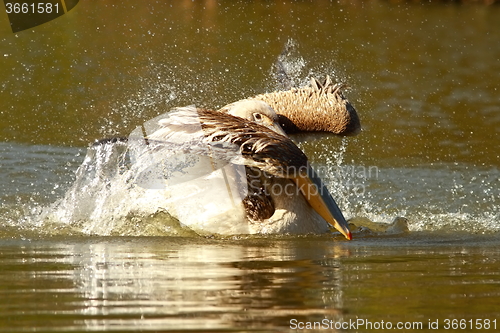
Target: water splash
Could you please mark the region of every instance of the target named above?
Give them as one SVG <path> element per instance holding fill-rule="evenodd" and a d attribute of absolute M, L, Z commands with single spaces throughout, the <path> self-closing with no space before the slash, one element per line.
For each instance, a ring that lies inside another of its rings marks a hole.
<path fill-rule="evenodd" d="M 388 223 L 398 216 L 408 218 L 410 231 L 439 231 L 485 233 L 500 231 L 500 211 L 497 203 L 500 198 L 498 191 L 500 184 L 500 172 L 494 169 L 482 170 L 465 166 L 459 166 L 438 168 L 434 167 L 391 168 L 369 167 L 357 165 L 342 165 L 342 170 L 350 170 L 350 172 L 337 173 L 337 181 L 340 186 L 340 206 L 349 217 L 365 217 L 372 221 Z"/>
<path fill-rule="evenodd" d="M 408 219 L 408 229 L 413 232 L 435 231 L 440 232 L 457 232 L 488 233 L 500 231 L 500 209 L 498 205 L 500 201 L 500 171 L 495 168 L 481 168 L 474 166 L 455 164 L 427 165 L 408 167 L 382 167 L 376 164 L 364 165 L 349 163 L 345 159 L 349 152 L 349 144 L 353 138 L 338 138 L 319 135 L 316 140 L 309 138 L 300 140 L 299 146 L 305 151 L 318 173 L 325 182 L 347 219 L 356 220 L 356 225 L 360 224 L 375 231 L 372 222 L 387 226 L 400 216 Z"/>
<path fill-rule="evenodd" d="M 127 156 L 119 145 L 103 145 L 98 151 L 90 150 L 76 176 L 76 183 L 68 189 L 76 160 L 81 161 L 78 149 L 65 154 L 46 146 L 38 152 L 32 152 L 41 147 L 14 147 L 11 152 L 2 150 L 2 171 L 7 170 L 0 181 L 3 191 L 0 204 L 0 220 L 4 236 L 14 236 L 32 229 L 35 233 L 52 235 L 74 233 L 112 235 L 193 235 L 190 231 L 184 228 L 164 210 L 158 210 L 150 200 L 145 200 L 140 191 L 131 190 L 130 184 L 123 181 L 127 168 Z M 395 217 L 402 216 L 408 218 L 410 231 L 489 233 L 500 231 L 500 171 L 495 168 L 483 168 L 466 165 L 424 165 L 394 168 L 348 164 L 346 158 L 351 138 L 332 139 L 319 135 L 313 141 L 309 138 L 298 144 L 305 150 L 347 218 L 365 218 L 372 222 L 390 223 Z M 103 134 L 112 134 L 116 124 L 136 124 L 138 118 L 149 118 L 151 113 L 157 115 L 170 106 L 183 105 L 184 100 L 201 101 L 206 105 L 226 104 L 200 95 L 213 88 L 214 83 L 184 82 L 181 88 L 174 77 L 143 80 L 145 86 L 115 105 L 112 116 L 104 121 Z M 311 72 L 303 58 L 296 51 L 282 55 L 281 61 L 294 84 L 300 85 L 308 80 L 304 73 Z M 315 75 L 320 76 L 333 73 L 334 69 L 329 68 Z M 32 165 L 46 165 L 47 169 L 32 171 Z M 10 180 L 18 181 L 14 188 L 9 184 Z M 61 198 L 56 203 L 47 208 L 57 197 Z M 170 71 L 167 67 L 162 67 L 160 72 Z M 30 156 L 24 161 L 23 152 Z M 60 159 L 52 160 L 61 154 Z"/>
<path fill-rule="evenodd" d="M 145 188 L 136 185 L 130 181 L 130 157 L 127 142 L 111 141 L 90 147 L 82 164 L 76 172 L 76 180 L 63 197 L 45 209 L 41 216 L 41 222 L 45 225 L 57 225 L 68 231 L 75 233 L 105 235 L 180 235 L 192 234 L 179 225 L 178 221 L 170 216 L 167 211 L 159 209 L 157 202 L 161 202 L 161 193 L 157 193 L 160 197 L 152 197 L 153 191 L 148 192 Z"/>
<path fill-rule="evenodd" d="M 274 78 L 275 90 L 287 90 L 293 87 L 301 87 L 308 83 L 308 79 L 304 77 L 303 72 L 306 66 L 306 60 L 298 53 L 298 45 L 296 41 L 290 38 L 286 43 L 274 66 L 271 71 L 271 74 Z"/>
<path fill-rule="evenodd" d="M 248 234 L 251 224 L 232 222 L 244 220 L 242 202 L 248 191 L 245 168 L 242 164 L 233 162 L 242 158 L 239 146 L 226 142 L 206 143 L 196 107 L 192 106 L 177 109 L 159 116 L 136 128 L 129 137 L 98 141 L 90 147 L 84 161 L 76 173 L 76 180 L 64 197 L 46 211 L 44 219 L 78 227 L 82 233 L 104 235 L 137 233 L 142 236 L 149 233 L 167 235 L 192 234 L 194 230 L 204 233 L 237 234 Z M 183 131 L 178 131 L 179 123 L 183 124 Z"/>

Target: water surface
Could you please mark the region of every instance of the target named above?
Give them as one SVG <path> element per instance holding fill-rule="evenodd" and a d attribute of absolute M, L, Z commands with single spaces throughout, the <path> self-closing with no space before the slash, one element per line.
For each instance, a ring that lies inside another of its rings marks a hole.
<path fill-rule="evenodd" d="M 445 319 L 471 323 L 499 320 L 497 302 L 500 291 L 498 271 L 500 179 L 498 141 L 500 118 L 498 83 L 500 79 L 500 10 L 498 6 L 369 2 L 311 2 L 185 1 L 113 3 L 109 1 L 82 1 L 68 14 L 34 29 L 12 34 L 0 15 L 0 293 L 0 325 L 3 331 L 174 330 L 235 330 L 294 331 L 292 323 L 332 321 L 338 324 L 359 319 L 376 322 L 422 323 L 424 329 L 437 321 L 441 331 L 448 331 Z M 324 135 L 302 138 L 300 145 L 321 174 L 346 217 L 356 224 L 351 243 L 335 236 L 202 238 L 187 234 L 172 235 L 160 216 L 132 216 L 122 229 L 103 228 L 96 235 L 78 223 L 66 224 L 42 219 L 46 211 L 66 194 L 85 155 L 87 144 L 98 138 L 129 134 L 135 127 L 173 107 L 193 104 L 212 108 L 279 87 L 271 70 L 276 59 L 290 38 L 298 48 L 287 59 L 295 81 L 301 84 L 311 75 L 322 77 L 328 74 L 352 87 L 346 94 L 360 114 L 363 130 L 357 137 L 345 138 Z M 385 229 L 395 217 L 407 218 L 409 231 Z M 366 325 L 340 330 L 371 331 Z"/>

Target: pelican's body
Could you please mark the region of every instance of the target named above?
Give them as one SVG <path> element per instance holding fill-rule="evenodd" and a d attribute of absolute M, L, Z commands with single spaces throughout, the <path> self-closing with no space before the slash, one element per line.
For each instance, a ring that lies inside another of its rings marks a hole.
<path fill-rule="evenodd" d="M 158 199 L 160 204 L 185 225 L 199 233 L 238 234 L 277 234 L 290 233 L 295 234 L 328 232 L 331 224 L 347 237 L 351 238 L 345 219 L 328 191 L 309 164 L 305 155 L 283 132 L 275 122 L 274 110 L 264 103 L 253 101 L 244 101 L 233 105 L 224 113 L 191 107 L 178 109 L 170 113 L 169 117 L 160 121 L 160 128 L 147 137 L 147 146 L 139 154 L 136 163 L 139 167 L 136 171 L 139 179 L 145 174 L 152 174 L 151 167 L 143 167 L 153 159 L 154 168 L 164 174 L 167 169 L 169 174 L 160 180 L 156 174 L 152 182 L 165 181 L 165 200 Z M 152 188 L 160 188 L 164 186 L 156 184 Z M 241 114 L 244 118 L 230 114 Z M 256 113 L 258 120 L 261 124 L 255 122 Z"/>
<path fill-rule="evenodd" d="M 166 211 L 184 225 L 200 234 L 299 234 L 328 232 L 332 225 L 347 238 L 352 239 L 346 220 L 328 191 L 309 164 L 306 156 L 286 135 L 280 124 L 285 118 L 292 122 L 292 127 L 307 131 L 329 130 L 319 126 L 324 122 L 343 122 L 329 114 L 321 116 L 305 107 L 321 100 L 327 108 L 329 99 L 342 102 L 338 86 L 332 86 L 328 81 L 323 85 L 310 88 L 312 99 L 298 99 L 294 104 L 285 98 L 302 96 L 307 89 L 261 95 L 227 105 L 219 112 L 191 107 L 179 108 L 146 123 L 125 139 L 97 141 L 92 147 L 78 172 L 79 177 L 61 205 L 68 208 L 60 213 L 65 219 L 77 221 L 88 219 L 86 231 L 96 233 L 113 228 L 121 218 L 127 220 L 136 214 L 149 216 L 159 211 Z M 349 127 L 344 124 L 340 134 L 345 134 Z M 283 114 L 278 115 L 270 104 Z M 95 160 L 102 153 L 103 160 Z M 130 159 L 130 165 L 122 166 Z"/>

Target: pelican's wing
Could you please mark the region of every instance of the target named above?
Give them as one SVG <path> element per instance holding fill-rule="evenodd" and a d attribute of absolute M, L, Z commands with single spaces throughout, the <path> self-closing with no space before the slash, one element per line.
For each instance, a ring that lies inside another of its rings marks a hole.
<path fill-rule="evenodd" d="M 264 126 L 228 114 L 191 107 L 175 109 L 146 123 L 132 133 L 128 140 L 129 147 L 131 152 L 133 183 L 148 189 L 168 189 L 174 197 L 184 199 L 175 203 L 178 218 L 185 224 L 189 224 L 192 217 L 188 212 L 196 211 L 205 216 L 209 215 L 202 206 L 209 207 L 217 197 L 219 209 L 223 201 L 228 211 L 241 203 L 252 220 L 264 220 L 274 215 L 274 205 L 269 195 L 263 192 L 260 183 L 269 174 L 278 177 L 290 178 L 295 176 L 307 167 L 307 157 L 287 137 L 280 135 Z M 180 212 L 181 207 L 190 207 L 181 209 L 187 214 Z M 183 219 L 183 215 L 190 216 Z"/>
<path fill-rule="evenodd" d="M 162 188 L 167 185 L 175 185 L 203 177 L 208 177 L 213 172 L 229 165 L 233 159 L 239 159 L 239 147 L 229 142 L 213 142 L 206 139 L 196 107 L 186 107 L 176 109 L 164 115 L 158 117 L 146 123 L 132 132 L 128 140 L 129 148 L 132 161 L 135 168 L 136 183 L 143 187 L 156 188 Z"/>
<path fill-rule="evenodd" d="M 128 140 L 131 158 L 130 183 L 145 188 L 147 193 L 161 191 L 163 198 L 158 204 L 179 220 L 184 225 L 198 231 L 209 231 L 223 233 L 249 233 L 247 224 L 233 223 L 232 220 L 246 221 L 242 203 L 247 193 L 245 167 L 231 162 L 239 152 L 239 147 L 228 142 L 213 142 L 206 140 L 196 108 L 186 107 L 176 109 L 149 122 L 133 131 Z"/>
<path fill-rule="evenodd" d="M 206 156 L 223 165 L 229 163 L 254 167 L 278 177 L 289 178 L 294 176 L 307 166 L 307 158 L 301 150 L 288 138 L 273 131 L 266 127 L 244 119 L 215 111 L 200 109 L 193 107 L 176 108 L 167 114 L 167 117 L 161 116 L 147 123 L 144 128 L 136 129 L 129 138 L 129 144 L 135 152 L 132 156 L 139 156 L 152 153 L 163 159 L 180 153 L 201 156 Z M 157 127 L 151 126 L 150 122 L 155 122 Z"/>

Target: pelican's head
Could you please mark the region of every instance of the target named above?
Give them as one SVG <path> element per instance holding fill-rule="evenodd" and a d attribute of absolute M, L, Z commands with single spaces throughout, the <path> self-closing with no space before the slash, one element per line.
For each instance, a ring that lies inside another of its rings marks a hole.
<path fill-rule="evenodd" d="M 263 101 L 254 99 L 244 99 L 225 106 L 221 109 L 219 111 L 252 121 L 260 125 L 262 125 L 282 135 L 287 136 L 279 124 L 279 119 L 278 115 L 270 105 Z"/>
<path fill-rule="evenodd" d="M 241 102 L 248 103 L 248 101 L 261 101 L 276 114 L 278 118 L 277 124 L 280 124 L 281 129 L 290 134 L 301 132 L 327 132 L 345 136 L 357 134 L 361 128 L 360 121 L 356 111 L 342 93 L 342 89 L 346 86 L 340 83 L 333 83 L 329 77 L 327 76 L 323 83 L 313 78 L 308 86 L 298 88 L 294 88 L 284 91 L 277 91 L 258 95 L 250 99 L 243 100 L 223 107 L 224 110 Z"/>

